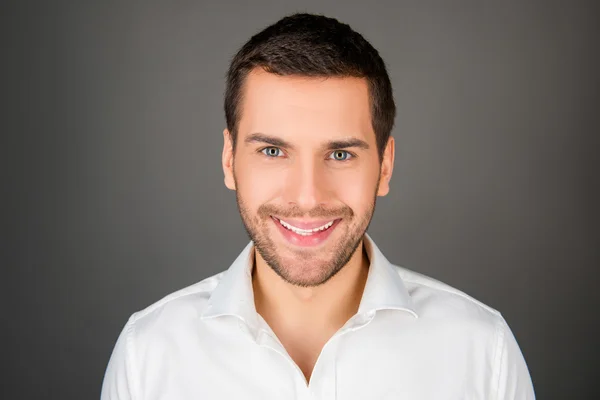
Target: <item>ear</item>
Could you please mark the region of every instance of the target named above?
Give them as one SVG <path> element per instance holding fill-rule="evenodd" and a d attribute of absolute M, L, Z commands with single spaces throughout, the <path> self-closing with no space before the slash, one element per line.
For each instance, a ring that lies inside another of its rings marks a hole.
<path fill-rule="evenodd" d="M 222 157 L 222 165 L 224 173 L 224 182 L 226 187 L 231 190 L 236 190 L 233 169 L 233 144 L 230 132 L 226 128 L 223 132 L 224 142 Z"/>
<path fill-rule="evenodd" d="M 380 180 L 378 189 L 377 196 L 384 196 L 388 194 L 389 190 L 389 185 L 393 170 L 394 163 L 394 159 L 395 147 L 394 138 L 390 136 L 385 149 L 383 155 L 380 172 Z"/>

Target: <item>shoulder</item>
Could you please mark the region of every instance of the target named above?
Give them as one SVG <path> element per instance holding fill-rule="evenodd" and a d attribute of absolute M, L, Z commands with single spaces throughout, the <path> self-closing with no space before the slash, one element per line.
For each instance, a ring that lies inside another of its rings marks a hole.
<path fill-rule="evenodd" d="M 497 366 L 505 342 L 511 338 L 510 330 L 504 318 L 500 312 L 469 295 L 447 284 L 427 276 L 399 266 L 394 266 L 410 295 L 414 309 L 418 316 L 417 324 L 426 329 L 431 340 L 446 343 L 452 343 L 455 349 L 471 349 L 475 351 L 483 351 L 487 360 Z"/>
<path fill-rule="evenodd" d="M 441 320 L 449 320 L 469 322 L 481 327 L 486 327 L 492 330 L 498 329 L 504 322 L 503 318 L 500 312 L 469 295 L 447 284 L 427 276 L 399 266 L 393 265 L 403 281 L 410 295 L 419 318 Z"/>
<path fill-rule="evenodd" d="M 186 335 L 197 332 L 197 321 L 206 308 L 211 294 L 226 272 L 224 271 L 168 295 L 151 305 L 140 311 L 133 313 L 125 325 L 114 347 L 105 375 L 102 388 L 102 399 L 115 398 L 138 398 L 142 387 L 141 377 L 145 374 L 156 374 L 166 363 L 165 354 L 178 354 L 177 346 L 189 339 Z"/>
<path fill-rule="evenodd" d="M 434 342 L 444 343 L 447 351 L 458 350 L 461 356 L 469 352 L 480 355 L 479 359 L 486 360 L 477 368 L 484 370 L 490 367 L 494 378 L 488 390 L 500 399 L 509 398 L 535 399 L 531 381 L 526 364 L 515 337 L 503 316 L 500 312 L 467 294 L 449 285 L 427 276 L 398 266 L 394 266 L 411 297 L 414 308 L 418 316 L 417 324 L 422 323 L 427 329 L 428 335 L 419 330 L 419 335 L 436 338 Z"/>
<path fill-rule="evenodd" d="M 223 271 L 185 288 L 179 290 L 168 295 L 154 303 L 144 309 L 134 313 L 129 320 L 127 324 L 130 330 L 135 332 L 136 336 L 145 334 L 145 333 L 176 329 L 188 324 L 192 323 L 200 317 L 206 308 L 210 297 L 215 288 L 221 280 L 226 271 Z"/>

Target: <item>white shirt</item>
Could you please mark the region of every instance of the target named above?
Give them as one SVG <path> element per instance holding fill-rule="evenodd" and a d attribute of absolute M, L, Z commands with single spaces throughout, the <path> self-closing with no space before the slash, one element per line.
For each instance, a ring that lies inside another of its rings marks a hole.
<path fill-rule="evenodd" d="M 120 335 L 107 368 L 102 389 L 101 400 L 216 399 L 298 400 L 443 399 L 534 399 L 534 391 L 525 361 L 514 337 L 500 313 L 450 286 L 409 270 L 390 264 L 369 236 L 365 235 L 364 243 L 371 264 L 359 310 L 324 346 L 314 367 L 309 383 L 264 320 L 255 310 L 251 277 L 254 246 L 251 241 L 229 269 L 166 297 L 142 311 L 133 314 Z"/>

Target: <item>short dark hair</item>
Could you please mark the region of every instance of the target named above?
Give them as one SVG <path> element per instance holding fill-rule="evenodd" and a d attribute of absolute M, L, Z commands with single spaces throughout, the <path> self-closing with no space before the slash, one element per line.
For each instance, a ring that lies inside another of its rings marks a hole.
<path fill-rule="evenodd" d="M 232 60 L 226 78 L 226 87 L 224 104 L 227 128 L 231 134 L 234 150 L 236 143 L 238 123 L 241 115 L 239 104 L 241 103 L 244 82 L 249 72 L 256 68 L 261 68 L 267 72 L 283 76 L 295 75 L 313 77 L 350 77 L 367 78 L 371 108 L 372 127 L 375 133 L 380 161 L 393 127 L 396 111 L 391 84 L 384 62 L 375 48 L 365 39 L 348 25 L 326 16 L 303 13 L 298 13 L 282 19 L 253 36 L 237 53 Z"/>

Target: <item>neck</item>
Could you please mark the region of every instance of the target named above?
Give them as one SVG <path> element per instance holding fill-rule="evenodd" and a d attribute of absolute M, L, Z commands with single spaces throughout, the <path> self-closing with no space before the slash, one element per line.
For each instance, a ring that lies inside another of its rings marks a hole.
<path fill-rule="evenodd" d="M 255 261 L 252 276 L 255 304 L 257 311 L 274 330 L 292 331 L 299 327 L 315 327 L 316 332 L 328 332 L 332 334 L 344 325 L 349 318 L 357 312 L 362 296 L 368 273 L 369 262 L 361 241 L 354 254 L 345 266 L 334 276 L 325 283 L 316 287 L 298 287 L 283 280 L 267 265 L 258 252 L 255 252 Z"/>

